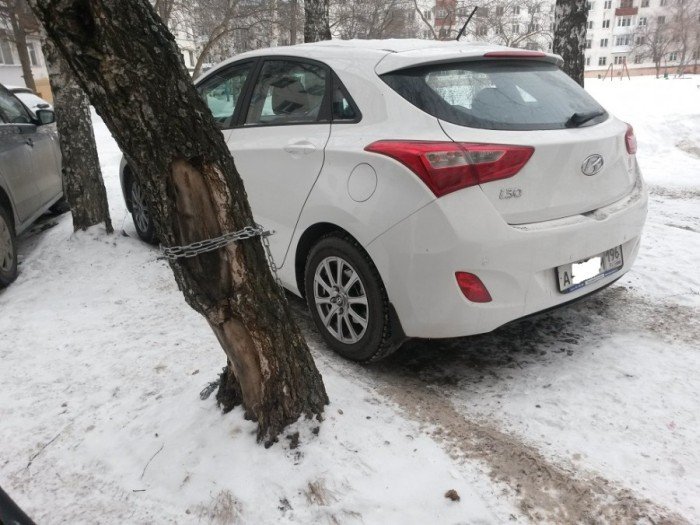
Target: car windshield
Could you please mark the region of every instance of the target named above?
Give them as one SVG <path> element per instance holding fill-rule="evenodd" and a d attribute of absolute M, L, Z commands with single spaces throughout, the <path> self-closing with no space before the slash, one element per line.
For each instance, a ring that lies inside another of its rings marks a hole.
<path fill-rule="evenodd" d="M 445 121 L 464 126 L 487 129 L 510 130 L 558 129 L 571 126 L 572 118 L 575 114 L 598 115 L 585 121 L 584 126 L 593 125 L 608 119 L 605 110 L 577 84 L 556 66 L 545 62 L 525 60 L 506 61 L 482 61 L 425 66 L 397 71 L 382 75 L 382 79 L 399 94 L 422 110 Z"/>

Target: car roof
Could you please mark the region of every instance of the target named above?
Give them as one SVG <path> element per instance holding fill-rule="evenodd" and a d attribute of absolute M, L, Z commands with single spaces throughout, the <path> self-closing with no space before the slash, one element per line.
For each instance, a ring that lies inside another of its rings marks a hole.
<path fill-rule="evenodd" d="M 488 52 L 494 59 L 511 58 L 535 59 L 560 65 L 562 61 L 558 55 L 506 47 L 484 42 L 442 41 L 416 39 L 350 40 L 333 39 L 325 41 L 260 49 L 240 54 L 216 66 L 203 75 L 202 78 L 230 63 L 248 58 L 264 56 L 290 56 L 320 60 L 332 66 L 338 61 L 364 62 L 374 68 L 377 74 L 381 74 L 418 65 L 466 60 L 482 59 Z"/>
<path fill-rule="evenodd" d="M 6 89 L 13 93 L 21 93 L 21 92 L 34 94 L 34 91 L 29 88 L 25 86 L 24 86 L 5 85 Z"/>

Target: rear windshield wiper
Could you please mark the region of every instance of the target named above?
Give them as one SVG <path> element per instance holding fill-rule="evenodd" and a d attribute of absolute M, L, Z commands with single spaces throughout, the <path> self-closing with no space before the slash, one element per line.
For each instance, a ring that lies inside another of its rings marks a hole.
<path fill-rule="evenodd" d="M 578 127 L 591 120 L 597 117 L 604 115 L 606 111 L 596 110 L 597 111 L 585 112 L 576 112 L 569 118 L 565 124 L 566 127 Z"/>

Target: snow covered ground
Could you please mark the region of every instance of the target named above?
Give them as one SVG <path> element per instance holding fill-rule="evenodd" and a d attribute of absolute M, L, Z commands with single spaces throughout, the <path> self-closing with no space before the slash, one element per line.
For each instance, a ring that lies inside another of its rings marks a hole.
<path fill-rule="evenodd" d="M 289 297 L 324 377 L 331 401 L 317 437 L 301 424 L 301 445 L 293 450 L 285 439 L 268 450 L 255 444 L 254 425 L 243 420 L 240 410 L 222 416 L 212 397 L 200 401 L 199 392 L 215 378 L 225 359 L 206 323 L 185 305 L 168 269 L 155 250 L 137 241 L 120 193 L 118 174 L 119 152 L 99 118 L 95 124 L 116 234 L 106 237 L 99 228 L 73 235 L 69 215 L 46 219 L 20 240 L 20 278 L 0 295 L 0 484 L 39 523 L 492 523 L 540 521 L 567 522 L 605 520 L 614 523 L 665 517 L 672 523 L 700 521 L 700 256 L 700 76 L 687 79 L 588 80 L 587 88 L 607 109 L 634 125 L 639 143 L 638 158 L 651 189 L 649 220 L 638 262 L 631 272 L 612 287 L 585 302 L 511 325 L 484 336 L 440 342 L 413 342 L 390 359 L 370 368 L 352 365 L 329 353 L 315 333 L 301 301 Z M 443 496 L 448 489 L 455 489 L 462 499 L 454 503 Z"/>

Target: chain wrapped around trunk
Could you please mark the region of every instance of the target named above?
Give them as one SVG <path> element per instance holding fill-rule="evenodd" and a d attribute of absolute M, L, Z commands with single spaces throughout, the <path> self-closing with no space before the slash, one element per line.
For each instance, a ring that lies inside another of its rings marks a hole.
<path fill-rule="evenodd" d="M 194 257 L 200 254 L 217 250 L 231 243 L 240 241 L 255 237 L 260 237 L 265 251 L 268 264 L 278 285 L 282 287 L 281 282 L 277 274 L 277 267 L 273 259 L 269 243 L 268 237 L 276 232 L 274 232 L 256 224 L 255 226 L 247 226 L 240 230 L 223 234 L 220 236 L 191 243 L 187 245 L 166 247 L 161 245 L 161 250 L 163 254 L 163 258 L 171 260 Z"/>

